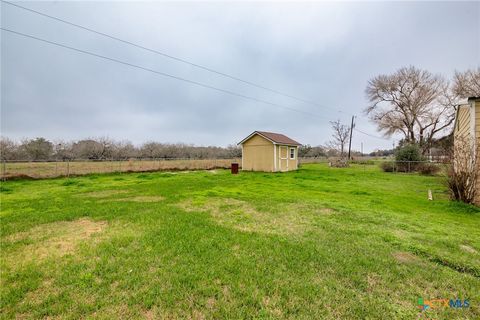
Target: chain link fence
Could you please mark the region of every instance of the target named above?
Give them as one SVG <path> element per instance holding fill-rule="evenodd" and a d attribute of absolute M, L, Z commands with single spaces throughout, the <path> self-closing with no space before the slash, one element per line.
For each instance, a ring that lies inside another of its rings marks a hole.
<path fill-rule="evenodd" d="M 85 159 L 42 161 L 29 161 L 5 160 L 1 162 L 0 178 L 3 180 L 19 178 L 47 178 L 83 175 L 97 173 L 134 172 L 165 171 L 229 169 L 232 163 L 238 163 L 241 169 L 241 158 L 223 159 L 212 159 L 170 158 L 148 159 L 135 158 L 126 160 L 89 160 Z M 399 173 L 410 173 L 417 172 L 425 174 L 445 173 L 450 164 L 442 161 L 397 161 L 391 158 L 382 159 L 365 157 L 352 160 L 347 162 L 339 158 L 315 157 L 299 157 L 299 165 L 314 163 L 323 163 L 333 167 L 362 166 L 365 170 L 369 167 L 376 166 L 386 172 Z"/>
<path fill-rule="evenodd" d="M 432 175 L 446 172 L 450 166 L 450 163 L 445 159 L 418 161 L 398 161 L 392 158 L 385 158 L 381 159 L 372 157 L 358 157 L 352 160 L 348 161 L 344 159 L 336 157 L 329 158 L 325 157 L 303 157 L 299 158 L 300 164 L 317 163 L 325 163 L 332 167 L 362 166 L 364 168 L 376 166 L 386 172 L 399 173 L 415 173 L 415 172 L 428 175 Z"/>

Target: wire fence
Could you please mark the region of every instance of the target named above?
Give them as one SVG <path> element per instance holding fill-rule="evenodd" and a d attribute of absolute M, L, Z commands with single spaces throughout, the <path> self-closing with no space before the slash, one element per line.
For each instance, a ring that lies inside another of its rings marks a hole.
<path fill-rule="evenodd" d="M 339 158 L 316 157 L 314 158 L 299 158 L 300 164 L 315 163 L 326 163 L 331 167 L 347 167 L 351 165 L 363 166 L 365 168 L 372 166 L 380 167 L 384 172 L 401 173 L 418 173 L 430 175 L 446 172 L 450 166 L 450 163 L 447 158 L 439 158 L 434 160 L 412 161 L 399 161 L 392 158 L 359 157 L 349 161 Z"/>
<path fill-rule="evenodd" d="M 225 168 L 230 168 L 232 162 L 241 163 L 241 160 L 237 158 L 229 159 L 177 159 L 162 158 L 160 159 L 139 159 L 117 160 L 90 160 L 86 159 L 64 160 L 40 161 L 2 161 L 1 168 L 1 177 L 3 180 L 19 178 L 46 178 L 83 175 L 97 173 L 143 172 L 156 171 L 198 170 L 209 170 Z"/>
<path fill-rule="evenodd" d="M 23 178 L 32 178 L 37 179 L 44 178 L 65 177 L 99 173 L 143 172 L 156 171 L 203 170 L 230 169 L 232 163 L 238 163 L 241 169 L 241 158 L 216 159 L 166 158 L 150 159 L 136 158 L 125 160 L 92 160 L 86 159 L 42 161 L 2 160 L 0 171 L 0 178 L 3 180 Z M 428 174 L 434 174 L 445 171 L 449 164 L 443 161 L 397 161 L 391 158 L 382 159 L 365 157 L 352 160 L 348 162 L 339 158 L 317 157 L 299 157 L 299 164 L 324 163 L 332 167 L 344 167 L 352 165 L 361 166 L 365 169 L 370 166 L 379 166 L 383 171 L 397 173 L 411 173 L 416 172 Z"/>

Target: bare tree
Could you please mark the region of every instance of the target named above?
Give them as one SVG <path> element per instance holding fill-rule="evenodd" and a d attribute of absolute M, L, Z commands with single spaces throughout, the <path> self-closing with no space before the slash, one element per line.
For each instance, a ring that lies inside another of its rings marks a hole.
<path fill-rule="evenodd" d="M 15 159 L 18 154 L 18 145 L 12 140 L 6 137 L 0 137 L 0 156 L 1 160 L 10 160 Z"/>
<path fill-rule="evenodd" d="M 108 159 L 112 158 L 114 149 L 114 141 L 110 139 L 105 137 L 99 138 L 93 138 L 89 139 L 81 140 L 73 144 L 72 149 L 75 158 L 80 159 L 90 159 L 95 160 Z"/>
<path fill-rule="evenodd" d="M 60 140 L 61 141 L 56 141 L 53 145 L 54 152 L 54 156 L 56 160 L 60 160 L 64 161 L 66 160 L 73 159 L 74 158 L 74 154 L 72 148 L 72 144 L 71 142 L 67 142 Z"/>
<path fill-rule="evenodd" d="M 120 142 L 114 142 L 113 145 L 113 149 L 112 156 L 114 159 L 121 160 L 125 160 L 136 156 L 137 155 L 137 151 L 132 143 L 128 141 L 122 141 Z"/>
<path fill-rule="evenodd" d="M 460 72 L 456 71 L 454 77 L 453 92 L 458 96 L 462 98 L 475 97 L 480 97 L 480 66 L 476 70 L 472 69 L 473 70 L 468 70 L 464 72 Z"/>
<path fill-rule="evenodd" d="M 333 130 L 332 137 L 333 139 L 327 143 L 328 147 L 337 150 L 342 158 L 345 156 L 345 148 L 348 143 L 349 139 L 350 131 L 350 127 L 347 125 L 341 124 L 340 120 L 335 121 L 331 121 L 330 123 Z"/>
<path fill-rule="evenodd" d="M 450 94 L 448 82 L 440 76 L 411 66 L 402 68 L 390 75 L 380 75 L 370 80 L 366 89 L 366 94 L 370 104 L 365 110 L 371 121 L 376 123 L 379 130 L 388 136 L 398 133 L 404 135 L 406 142 L 419 144 L 424 154 L 430 147 L 434 138 L 452 125 L 455 115 L 455 98 Z"/>

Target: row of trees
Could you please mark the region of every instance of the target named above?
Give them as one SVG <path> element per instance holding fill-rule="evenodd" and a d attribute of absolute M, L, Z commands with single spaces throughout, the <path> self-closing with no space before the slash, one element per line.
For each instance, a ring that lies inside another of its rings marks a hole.
<path fill-rule="evenodd" d="M 65 142 L 65 141 L 52 142 L 44 138 L 26 139 L 20 142 L 15 141 L 3 136 L 0 140 L 0 155 L 2 160 L 55 160 L 88 159 L 92 160 L 115 159 L 121 160 L 132 158 L 182 158 L 207 159 L 220 158 L 235 158 L 241 156 L 241 149 L 237 146 L 229 146 L 225 148 L 211 146 L 205 147 L 183 144 L 167 144 L 155 142 L 148 142 L 138 147 L 134 146 L 130 141 L 118 141 L 108 138 L 96 138 Z"/>
<path fill-rule="evenodd" d="M 107 138 L 95 138 L 69 142 L 62 141 L 58 142 L 52 142 L 44 138 L 26 139 L 20 142 L 15 141 L 5 137 L 0 137 L 0 154 L 2 160 L 32 160 L 36 161 L 45 160 L 58 160 L 62 161 L 76 159 L 87 159 L 94 160 L 113 159 L 146 158 L 150 159 L 157 158 L 181 158 L 202 159 L 225 158 L 234 158 L 241 157 L 241 148 L 237 146 L 231 145 L 225 148 L 211 146 L 205 147 L 183 144 L 168 144 L 153 142 L 148 142 L 138 147 L 127 141 L 117 141 Z M 316 146 L 304 145 L 299 147 L 299 157 L 339 157 L 344 151 L 336 145 L 332 143 L 325 146 Z M 358 156 L 360 152 L 352 152 L 353 155 Z"/>

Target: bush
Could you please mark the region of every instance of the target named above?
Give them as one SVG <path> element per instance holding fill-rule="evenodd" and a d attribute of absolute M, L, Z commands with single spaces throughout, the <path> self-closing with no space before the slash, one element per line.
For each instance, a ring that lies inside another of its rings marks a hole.
<path fill-rule="evenodd" d="M 341 158 L 339 159 L 333 159 L 329 162 L 329 166 L 331 167 L 344 168 L 349 166 L 348 161 L 345 159 Z"/>
<path fill-rule="evenodd" d="M 394 172 L 394 163 L 392 162 L 382 162 L 380 166 L 383 171 L 386 172 Z"/>
<path fill-rule="evenodd" d="M 420 148 L 415 144 L 408 144 L 406 145 L 398 148 L 396 152 L 395 153 L 395 158 L 397 162 L 417 161 L 421 161 L 425 160 L 421 154 Z"/>
<path fill-rule="evenodd" d="M 425 160 L 421 153 L 420 148 L 415 144 L 408 144 L 398 148 L 395 154 L 396 165 L 397 167 L 397 171 L 403 172 L 407 172 L 418 171 L 418 167 L 420 166 L 419 162 Z"/>
<path fill-rule="evenodd" d="M 375 162 L 372 160 L 366 160 L 360 159 L 362 160 L 353 160 L 349 162 L 353 164 L 364 165 L 375 165 Z"/>
<path fill-rule="evenodd" d="M 422 163 L 417 166 L 416 170 L 422 174 L 423 175 L 433 175 L 437 174 L 440 171 L 440 167 L 438 165 L 431 163 Z"/>

